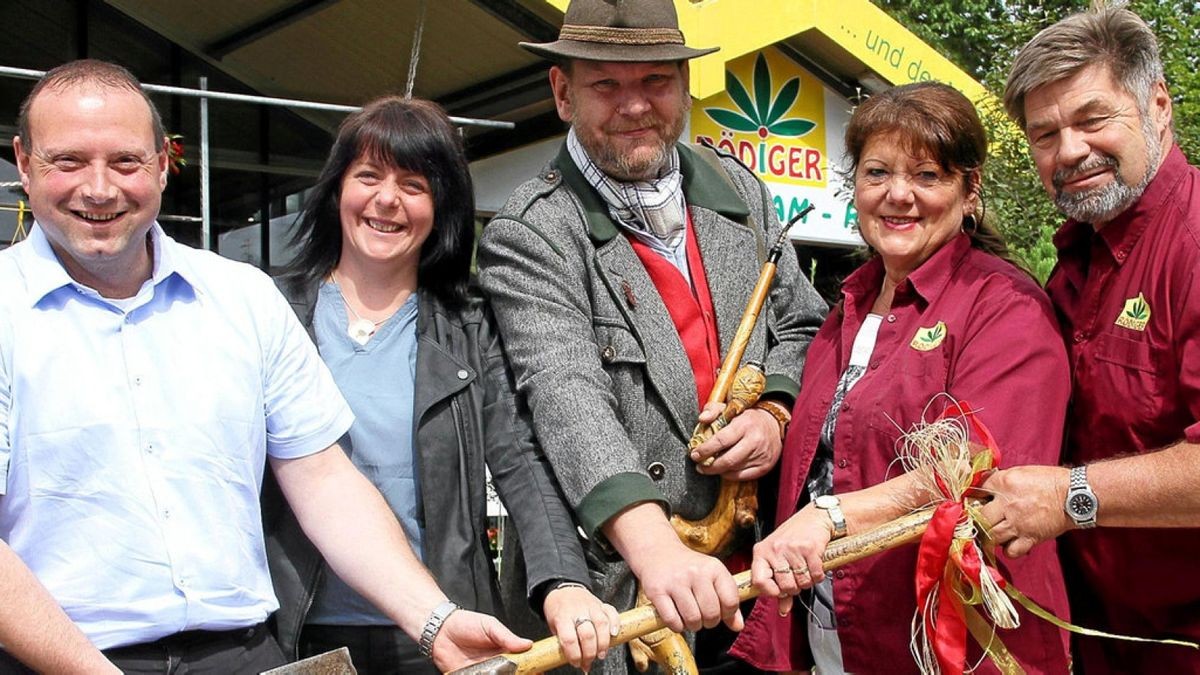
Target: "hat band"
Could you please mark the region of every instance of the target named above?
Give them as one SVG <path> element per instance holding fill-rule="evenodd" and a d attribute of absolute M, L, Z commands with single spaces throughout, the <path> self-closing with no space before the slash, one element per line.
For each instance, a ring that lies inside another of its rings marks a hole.
<path fill-rule="evenodd" d="M 559 39 L 585 42 L 624 45 L 630 45 L 685 44 L 681 30 L 668 28 L 616 28 L 610 27 L 564 24 L 561 29 Z"/>

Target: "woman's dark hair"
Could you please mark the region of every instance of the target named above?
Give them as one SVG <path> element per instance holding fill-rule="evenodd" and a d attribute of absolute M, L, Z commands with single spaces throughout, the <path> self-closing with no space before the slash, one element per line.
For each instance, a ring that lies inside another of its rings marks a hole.
<path fill-rule="evenodd" d="M 340 189 L 344 173 L 362 155 L 382 164 L 421 174 L 429 182 L 435 211 L 432 231 L 422 247 L 418 265 L 418 284 L 422 291 L 435 294 L 443 303 L 454 306 L 466 299 L 475 234 L 473 187 L 461 138 L 442 108 L 431 101 L 390 96 L 373 100 L 342 122 L 329 156 L 300 213 L 291 241 L 300 250 L 286 271 L 286 278 L 299 289 L 328 276 L 342 254 L 342 235 L 339 211 Z"/>
<path fill-rule="evenodd" d="M 856 174 L 861 155 L 870 139 L 878 135 L 895 135 L 911 154 L 928 156 L 938 162 L 943 170 L 963 174 L 965 195 L 975 194 L 980 204 L 980 214 L 964 218 L 963 229 L 969 236 L 974 247 L 1015 264 L 1002 237 L 982 212 L 981 173 L 988 149 L 987 136 L 975 107 L 963 94 L 948 85 L 936 82 L 921 82 L 894 87 L 874 95 L 858 106 L 851 117 L 845 135 L 846 151 L 851 163 L 846 176 L 852 181 Z"/>

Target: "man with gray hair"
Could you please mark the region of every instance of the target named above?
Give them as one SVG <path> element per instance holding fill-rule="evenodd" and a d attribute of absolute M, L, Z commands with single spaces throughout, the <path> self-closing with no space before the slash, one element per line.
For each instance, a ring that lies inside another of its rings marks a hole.
<path fill-rule="evenodd" d="M 1019 467 L 996 473 L 983 487 L 997 496 L 983 511 L 996 525 L 993 535 L 1011 557 L 1025 554 L 1036 543 L 1064 534 L 1060 546 L 1075 623 L 1125 635 L 1200 641 L 1200 581 L 1195 572 L 1200 553 L 1200 351 L 1200 171 L 1190 166 L 1173 139 L 1172 108 L 1154 35 L 1140 18 L 1125 8 L 1107 7 L 1073 15 L 1040 32 L 1020 51 L 1013 64 L 1003 99 L 1008 111 L 1025 131 L 1037 169 L 1047 192 L 1068 219 L 1054 237 L 1060 259 L 1046 287 L 1057 309 L 1073 365 L 1073 398 L 1062 467 Z M 1200 672 L 1200 652 L 1175 646 L 1075 636 L 1076 672 Z"/>
<path fill-rule="evenodd" d="M 558 41 L 521 46 L 554 62 L 549 74 L 558 114 L 571 127 L 559 154 L 539 176 L 521 185 L 482 234 L 479 252 L 480 281 L 492 300 L 521 391 L 528 396 L 537 435 L 588 538 L 601 597 L 622 609 L 634 603 L 636 580 L 672 630 L 711 628 L 723 621 L 736 630 L 742 627 L 734 581 L 722 561 L 684 547 L 667 518 L 674 513 L 696 521 L 714 509 L 721 476 L 738 481 L 757 479 L 777 461 L 808 343 L 819 326 L 825 305 L 799 271 L 794 252 L 786 246 L 775 282 L 744 357 L 764 364 L 768 383 L 757 407 L 749 408 L 689 457 L 687 444 L 763 263 L 755 253 L 781 234 L 773 204 L 760 180 L 736 160 L 679 143 L 691 105 L 688 60 L 716 50 L 687 48 L 671 0 L 573 0 L 567 9 Z M 604 672 L 624 672 L 624 654 L 606 659 Z M 701 461 L 720 453 L 710 467 Z"/>

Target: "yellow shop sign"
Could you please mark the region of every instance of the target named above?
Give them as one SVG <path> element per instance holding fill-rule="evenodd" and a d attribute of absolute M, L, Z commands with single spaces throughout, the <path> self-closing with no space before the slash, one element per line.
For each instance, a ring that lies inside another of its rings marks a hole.
<path fill-rule="evenodd" d="M 793 238 L 809 242 L 860 246 L 856 211 L 840 191 L 843 183 L 833 168 L 844 164 L 841 137 L 853 106 L 849 101 L 824 86 L 819 80 L 774 46 L 733 59 L 726 64 L 725 90 L 695 103 L 691 115 L 691 136 L 694 142 L 710 144 L 731 154 L 757 174 L 768 187 L 779 220 L 787 223 L 811 205 L 815 208 L 790 231 Z"/>
<path fill-rule="evenodd" d="M 692 114 L 692 133 L 699 142 L 706 142 L 737 156 L 742 162 L 768 181 L 818 187 L 827 185 L 827 164 L 824 89 L 820 82 L 773 47 L 741 57 L 727 64 L 725 91 L 698 103 Z"/>

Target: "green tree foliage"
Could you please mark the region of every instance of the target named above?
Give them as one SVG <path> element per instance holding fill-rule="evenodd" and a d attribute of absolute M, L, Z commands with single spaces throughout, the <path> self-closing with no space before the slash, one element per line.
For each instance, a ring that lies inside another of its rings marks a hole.
<path fill-rule="evenodd" d="M 1072 12 L 1086 9 L 1090 3 L 1080 0 L 872 0 L 894 18 L 978 80 L 999 99 L 1012 60 L 1018 49 L 1040 30 Z M 993 143 L 984 182 L 984 201 L 989 217 L 1004 233 L 1012 249 L 1043 282 L 1052 267 L 1055 254 L 1050 238 L 1062 219 L 1045 194 L 1033 166 L 1023 135 L 1014 132 L 1000 109 L 984 110 L 985 123 Z M 1200 41 L 1200 4 L 1194 0 L 1169 4 L 1160 0 L 1132 0 L 1127 6 L 1146 20 L 1158 37 L 1168 86 L 1173 99 L 1176 141 L 1190 159 L 1200 159 L 1200 72 L 1200 53 L 1195 47 Z"/>

